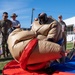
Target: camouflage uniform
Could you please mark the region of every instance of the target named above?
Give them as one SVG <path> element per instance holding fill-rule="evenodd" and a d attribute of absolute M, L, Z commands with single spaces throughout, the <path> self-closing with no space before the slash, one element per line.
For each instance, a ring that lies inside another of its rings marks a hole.
<path fill-rule="evenodd" d="M 5 50 L 7 54 L 8 57 L 9 50 L 8 49 L 7 40 L 9 33 L 8 35 L 8 30 L 11 26 L 12 22 L 11 21 L 7 19 L 8 20 L 1 20 L 0 23 L 0 29 L 2 33 L 2 47 L 4 58 L 5 56 Z"/>
<path fill-rule="evenodd" d="M 66 44 L 67 40 L 66 39 L 67 31 L 67 27 L 64 21 L 61 21 L 59 22 L 62 27 L 63 27 L 64 24 L 64 30 L 62 30 L 62 35 L 64 39 L 64 43 L 65 49 L 66 51 Z"/>

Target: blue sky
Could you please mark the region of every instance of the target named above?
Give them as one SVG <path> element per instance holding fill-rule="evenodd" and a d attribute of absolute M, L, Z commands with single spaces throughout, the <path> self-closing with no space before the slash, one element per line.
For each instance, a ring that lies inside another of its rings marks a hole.
<path fill-rule="evenodd" d="M 53 18 L 58 19 L 58 15 L 60 15 L 60 13 L 63 17 L 63 19 L 65 19 L 75 16 L 75 5 L 74 7 L 75 3 L 75 0 L 0 0 L 0 19 L 2 19 L 2 13 L 6 11 L 7 13 L 8 11 L 9 17 L 7 18 L 12 19 L 10 17 L 12 13 L 16 13 L 18 15 L 17 20 L 19 20 L 21 24 L 21 27 L 29 28 L 31 24 L 31 20 L 32 8 L 36 8 L 35 9 L 33 12 L 33 19 L 36 18 L 39 13 L 43 12 L 47 13 L 48 17 L 49 16 L 51 15 Z"/>

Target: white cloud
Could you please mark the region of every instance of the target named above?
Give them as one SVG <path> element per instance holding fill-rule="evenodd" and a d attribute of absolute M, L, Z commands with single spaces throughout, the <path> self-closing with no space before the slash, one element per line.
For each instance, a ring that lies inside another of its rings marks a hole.
<path fill-rule="evenodd" d="M 0 0 L 0 19 L 2 16 L 3 11 L 4 12 L 8 12 L 9 16 L 9 20 L 12 13 L 16 13 L 18 15 L 18 19 L 20 22 L 21 20 L 22 26 L 25 21 L 30 19 L 31 17 L 31 8 L 29 8 L 29 3 L 34 0 L 28 0 L 30 1 L 26 0 Z M 23 20 L 24 20 L 24 21 L 23 22 Z"/>
<path fill-rule="evenodd" d="M 26 2 L 24 6 L 24 2 L 23 2 L 19 0 L 18 1 L 12 0 L 4 0 L 0 3 L 1 5 L 0 4 L 1 9 L 0 7 L 0 12 L 6 11 L 10 13 L 14 11 L 16 11 L 27 7 L 27 3 Z"/>

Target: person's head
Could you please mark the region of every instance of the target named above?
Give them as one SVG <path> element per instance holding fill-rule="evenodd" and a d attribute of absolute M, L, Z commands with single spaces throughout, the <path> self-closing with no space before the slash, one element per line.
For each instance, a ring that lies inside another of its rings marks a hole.
<path fill-rule="evenodd" d="M 62 15 L 59 15 L 58 18 L 59 21 L 63 20 L 62 19 Z"/>
<path fill-rule="evenodd" d="M 45 13 L 40 13 L 38 16 L 39 23 L 41 24 L 45 24 L 47 20 L 47 14 Z"/>
<path fill-rule="evenodd" d="M 11 15 L 11 17 L 13 20 L 17 19 L 15 18 L 19 16 L 14 13 Z"/>
<path fill-rule="evenodd" d="M 7 20 L 8 16 L 8 13 L 7 12 L 3 12 L 3 16 L 2 14 L 3 20 Z"/>
<path fill-rule="evenodd" d="M 38 18 L 33 19 L 36 21 L 38 21 Z"/>

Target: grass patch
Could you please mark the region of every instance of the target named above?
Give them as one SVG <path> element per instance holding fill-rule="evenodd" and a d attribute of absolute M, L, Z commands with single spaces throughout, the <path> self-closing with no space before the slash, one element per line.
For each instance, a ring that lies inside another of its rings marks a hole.
<path fill-rule="evenodd" d="M 2 73 L 3 67 L 10 61 L 6 61 L 4 62 L 0 62 L 0 75 L 2 75 Z"/>
<path fill-rule="evenodd" d="M 73 47 L 73 42 L 68 42 L 67 45 L 67 50 L 74 48 Z"/>
<path fill-rule="evenodd" d="M 7 63 L 13 59 L 14 58 L 0 58 L 0 75 L 2 75 L 2 71 L 4 67 Z"/>

